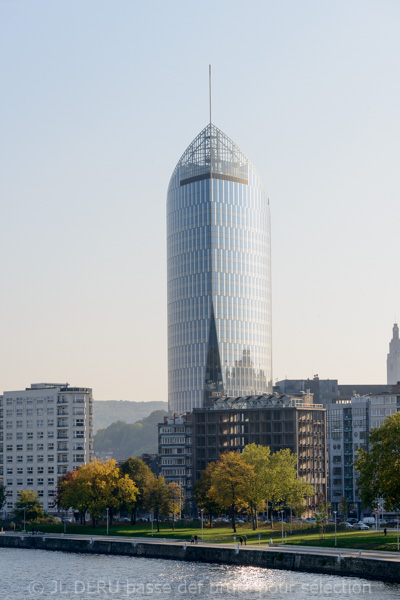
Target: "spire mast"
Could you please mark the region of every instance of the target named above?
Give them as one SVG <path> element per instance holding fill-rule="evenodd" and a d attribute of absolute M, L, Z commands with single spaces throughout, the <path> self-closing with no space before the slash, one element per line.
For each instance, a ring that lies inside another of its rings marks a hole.
<path fill-rule="evenodd" d="M 211 76 L 211 65 L 209 65 L 209 104 L 210 122 L 210 127 L 211 129 L 212 119 L 212 95 Z"/>

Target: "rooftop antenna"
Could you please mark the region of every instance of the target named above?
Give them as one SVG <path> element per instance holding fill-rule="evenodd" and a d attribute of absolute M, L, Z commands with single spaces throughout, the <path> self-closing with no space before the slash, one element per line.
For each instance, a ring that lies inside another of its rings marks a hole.
<path fill-rule="evenodd" d="M 210 127 L 212 123 L 212 98 L 211 73 L 211 63 L 209 66 L 209 104 L 210 122 Z"/>

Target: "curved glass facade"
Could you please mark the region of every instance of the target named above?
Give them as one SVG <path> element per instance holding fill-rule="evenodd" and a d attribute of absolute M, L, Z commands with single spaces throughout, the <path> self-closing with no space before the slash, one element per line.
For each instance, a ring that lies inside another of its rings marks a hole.
<path fill-rule="evenodd" d="M 182 156 L 170 180 L 167 201 L 168 311 L 168 341 L 169 411 L 181 413 L 208 403 L 213 392 L 220 392 L 232 396 L 242 396 L 270 392 L 272 384 L 271 325 L 270 213 L 267 193 L 255 169 L 237 146 L 214 125 L 208 125 L 196 138 Z"/>

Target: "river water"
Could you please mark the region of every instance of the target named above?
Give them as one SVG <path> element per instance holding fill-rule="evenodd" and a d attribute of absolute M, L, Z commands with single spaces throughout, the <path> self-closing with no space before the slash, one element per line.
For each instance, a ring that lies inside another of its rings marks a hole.
<path fill-rule="evenodd" d="M 38 598 L 45 600 L 119 600 L 132 599 L 187 600 L 192 597 L 198 600 L 229 600 L 239 598 L 246 600 L 264 599 L 309 600 L 313 598 L 341 600 L 364 598 L 375 600 L 400 600 L 400 585 L 369 581 L 357 578 L 349 578 L 247 567 L 241 567 L 143 558 L 77 554 L 36 550 L 10 549 L 0 549 L 0 600 L 22 600 Z"/>

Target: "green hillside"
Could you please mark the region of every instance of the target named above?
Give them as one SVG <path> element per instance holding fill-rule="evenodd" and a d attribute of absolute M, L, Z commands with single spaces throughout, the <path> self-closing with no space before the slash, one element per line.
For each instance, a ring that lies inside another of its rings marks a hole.
<path fill-rule="evenodd" d="M 157 428 L 157 424 L 163 421 L 163 419 L 167 412 L 163 410 L 158 410 L 153 412 L 146 418 L 133 424 L 118 420 L 104 429 L 99 429 L 94 437 L 94 450 L 95 454 L 103 453 L 112 454 L 112 457 L 118 460 L 122 460 L 131 457 L 137 457 L 144 453 L 158 453 Z"/>
<path fill-rule="evenodd" d="M 94 401 L 94 434 L 98 429 L 102 429 L 106 428 L 117 420 L 124 421 L 127 423 L 134 423 L 148 417 L 152 412 L 160 410 L 167 410 L 167 402 L 159 401 L 154 401 L 144 402 L 107 400 L 109 401 Z"/>

